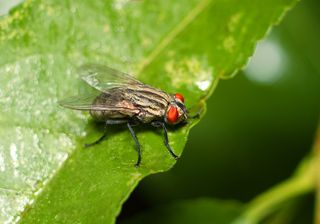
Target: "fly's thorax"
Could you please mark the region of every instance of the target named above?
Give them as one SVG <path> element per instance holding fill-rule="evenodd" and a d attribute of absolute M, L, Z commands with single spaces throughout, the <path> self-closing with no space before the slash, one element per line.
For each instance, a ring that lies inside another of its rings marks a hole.
<path fill-rule="evenodd" d="M 186 120 L 187 118 L 187 112 L 186 108 L 184 104 L 184 99 L 182 95 L 178 93 L 177 93 L 172 96 L 172 99 L 169 104 L 166 110 L 165 116 L 165 122 L 171 125 L 174 125 L 182 122 Z"/>
<path fill-rule="evenodd" d="M 162 107 L 156 106 L 158 107 L 145 107 L 141 109 L 137 117 L 140 122 L 145 123 L 149 123 L 156 120 L 162 120 L 165 116 L 167 107 Z"/>
<path fill-rule="evenodd" d="M 171 95 L 159 89 L 154 88 L 147 85 L 140 85 L 136 86 L 131 86 L 126 89 L 126 98 L 130 99 L 130 100 L 140 111 L 136 118 L 143 123 L 149 123 L 155 120 L 162 120 L 165 115 L 167 107 L 171 99 Z"/>

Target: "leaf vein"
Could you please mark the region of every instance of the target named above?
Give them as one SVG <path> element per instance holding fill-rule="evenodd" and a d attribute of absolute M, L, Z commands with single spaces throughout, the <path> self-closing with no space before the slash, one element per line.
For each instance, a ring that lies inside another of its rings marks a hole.
<path fill-rule="evenodd" d="M 209 6 L 212 0 L 202 0 L 198 5 L 185 16 L 177 26 L 172 29 L 168 34 L 154 49 L 141 63 L 138 67 L 137 74 L 139 74 L 161 53 L 163 49 L 171 43 L 173 39 L 187 27 L 200 13 L 204 11 L 205 8 Z"/>

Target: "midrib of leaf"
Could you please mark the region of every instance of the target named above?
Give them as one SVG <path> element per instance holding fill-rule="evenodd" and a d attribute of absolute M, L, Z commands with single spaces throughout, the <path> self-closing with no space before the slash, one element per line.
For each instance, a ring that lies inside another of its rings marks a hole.
<path fill-rule="evenodd" d="M 142 61 L 138 67 L 137 71 L 137 75 L 141 74 L 141 73 L 148 65 L 152 63 L 155 59 L 175 38 L 180 33 L 202 12 L 209 6 L 212 1 L 213 0 L 202 0 L 199 4 L 184 17 L 160 42 L 148 56 L 144 59 Z"/>

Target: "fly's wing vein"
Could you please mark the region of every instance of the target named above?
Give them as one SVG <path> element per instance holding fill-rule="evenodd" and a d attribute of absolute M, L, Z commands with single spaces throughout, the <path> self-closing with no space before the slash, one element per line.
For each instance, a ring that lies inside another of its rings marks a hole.
<path fill-rule="evenodd" d="M 88 65 L 84 65 L 79 68 L 79 72 L 82 79 L 91 86 L 100 91 L 103 92 L 112 88 L 119 87 L 124 87 L 132 85 L 143 85 L 143 83 L 137 80 L 133 77 L 129 75 L 111 68 L 107 66 L 94 64 L 90 64 Z"/>
<path fill-rule="evenodd" d="M 65 99 L 58 102 L 61 106 L 71 109 L 78 110 L 82 110 L 103 111 L 121 111 L 125 110 L 130 111 L 133 113 L 137 113 L 140 111 L 136 108 L 131 108 L 127 107 L 124 105 L 118 105 L 120 106 L 114 105 L 109 105 L 101 103 L 102 104 L 97 103 L 93 103 L 97 97 L 98 96 L 95 95 L 91 96 L 77 96 L 69 97 Z"/>

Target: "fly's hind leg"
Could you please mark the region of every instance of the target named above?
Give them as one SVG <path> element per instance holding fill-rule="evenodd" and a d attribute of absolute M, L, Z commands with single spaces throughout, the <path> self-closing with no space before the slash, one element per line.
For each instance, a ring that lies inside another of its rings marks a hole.
<path fill-rule="evenodd" d="M 164 143 L 169 152 L 174 159 L 177 160 L 179 158 L 173 151 L 169 144 L 168 136 L 166 127 L 164 123 L 164 122 L 159 121 L 155 121 L 150 124 L 154 126 L 155 127 L 161 127 L 163 128 L 164 136 Z"/>
<path fill-rule="evenodd" d="M 129 129 L 130 133 L 134 140 L 136 144 L 138 154 L 138 158 L 136 163 L 135 166 L 135 167 L 139 167 L 139 166 L 141 162 L 141 149 L 140 144 L 136 135 L 132 127 L 132 123 L 131 125 L 128 121 L 127 125 L 128 129 Z"/>
<path fill-rule="evenodd" d="M 109 125 L 120 124 L 125 123 L 128 121 L 126 120 L 107 120 L 105 123 L 104 132 L 102 136 L 98 139 L 95 141 L 91 143 L 85 144 L 84 147 L 86 148 L 99 144 L 107 135 L 107 126 Z"/>

